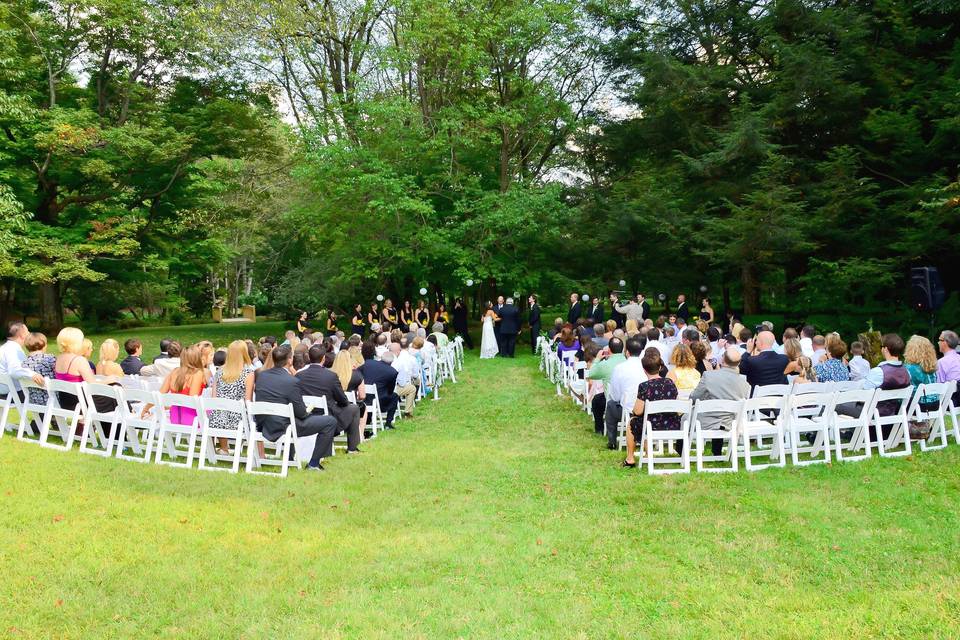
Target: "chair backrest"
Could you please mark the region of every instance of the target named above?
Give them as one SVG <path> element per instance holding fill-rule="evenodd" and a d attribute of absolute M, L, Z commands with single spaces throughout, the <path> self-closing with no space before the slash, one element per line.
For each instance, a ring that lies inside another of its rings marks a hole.
<path fill-rule="evenodd" d="M 200 415 L 202 423 L 209 426 L 210 417 L 209 412 L 216 410 L 224 411 L 238 416 L 237 428 L 246 431 L 247 420 L 248 418 L 245 402 L 241 400 L 235 400 L 226 398 L 210 397 L 201 397 L 200 403 L 203 410 Z"/>
<path fill-rule="evenodd" d="M 920 385 L 914 398 L 916 403 L 919 405 L 920 399 L 926 396 L 937 396 L 938 407 L 932 410 L 931 413 L 946 410 L 955 389 L 956 381 L 950 381 L 943 383 L 928 383 Z"/>
<path fill-rule="evenodd" d="M 329 410 L 326 396 L 312 396 L 304 395 L 303 398 L 304 403 L 308 412 L 312 412 L 314 409 L 318 409 L 322 411 L 323 415 L 329 415 Z"/>
<path fill-rule="evenodd" d="M 784 396 L 789 394 L 793 385 L 791 383 L 785 384 L 764 385 L 754 387 L 751 397 L 755 398 L 775 396 Z"/>
<path fill-rule="evenodd" d="M 125 414 L 132 417 L 139 418 L 140 414 L 140 407 L 133 407 L 130 403 L 137 403 L 159 405 L 160 401 L 157 396 L 157 392 L 134 388 L 125 388 L 123 394 L 125 402 L 120 405 Z"/>
<path fill-rule="evenodd" d="M 808 393 L 800 394 L 794 393 L 787 397 L 787 404 L 793 415 L 818 416 L 822 414 L 832 412 L 836 397 L 836 394 L 832 392 L 823 392 L 821 393 Z"/>
<path fill-rule="evenodd" d="M 771 396 L 762 396 L 750 398 L 743 401 L 743 414 L 749 418 L 751 414 L 762 411 L 777 411 L 782 412 L 786 402 L 785 396 L 775 395 Z"/>
<path fill-rule="evenodd" d="M 161 393 L 159 396 L 159 405 L 164 409 L 168 409 L 175 406 L 183 408 L 192 409 L 198 412 L 201 410 L 200 400 L 200 396 L 190 396 L 182 394 L 170 393 Z"/>
<path fill-rule="evenodd" d="M 125 375 L 118 380 L 124 389 L 134 389 L 143 390 L 145 389 L 144 380 L 138 375 Z"/>
<path fill-rule="evenodd" d="M 856 403 L 862 403 L 865 405 L 864 409 L 868 410 L 875 393 L 875 389 L 852 389 L 837 392 L 836 397 L 836 405 Z"/>
<path fill-rule="evenodd" d="M 61 399 L 61 394 L 73 396 L 77 398 L 77 408 L 82 412 L 86 412 L 86 407 L 84 395 L 81 387 L 81 383 L 75 382 L 70 382 L 53 379 L 46 379 L 46 389 L 50 394 L 53 399 L 52 406 L 55 410 L 62 410 Z"/>
<path fill-rule="evenodd" d="M 24 399 L 21 401 L 18 394 L 14 393 L 9 394 L 11 405 L 15 408 L 21 409 L 25 408 L 29 405 L 37 406 L 32 404 L 29 391 L 34 390 L 46 392 L 48 388 L 44 385 L 37 385 L 32 379 L 26 378 L 18 381 L 24 392 Z M 48 392 L 47 394 L 47 401 L 44 406 L 48 405 L 50 401 Z M 47 382 L 46 378 L 43 382 Z"/>
<path fill-rule="evenodd" d="M 801 395 L 832 393 L 835 389 L 835 383 L 829 382 L 810 382 L 806 383 L 794 384 L 791 390 L 791 395 Z"/>
<path fill-rule="evenodd" d="M 121 387 L 98 383 L 84 383 L 82 387 L 86 395 L 87 406 L 95 408 L 94 397 L 104 397 L 114 400 L 118 406 L 123 403 L 124 398 Z"/>
<path fill-rule="evenodd" d="M 900 389 L 891 389 L 885 390 L 877 388 L 876 390 L 874 398 L 875 403 L 886 401 L 901 401 L 901 408 L 903 408 L 910 399 L 914 392 L 914 388 L 912 386 L 908 386 Z"/>
<path fill-rule="evenodd" d="M 692 403 L 688 400 L 658 400 L 645 402 L 644 407 L 644 413 L 646 416 L 663 413 L 689 414 L 692 410 Z"/>
<path fill-rule="evenodd" d="M 849 381 L 842 381 L 833 383 L 834 385 L 834 390 L 839 392 L 843 391 L 858 390 L 863 390 L 863 382 L 861 381 L 847 380 Z"/>
<path fill-rule="evenodd" d="M 694 421 L 696 417 L 702 414 L 712 414 L 739 415 L 745 401 L 741 400 L 709 399 L 711 400 L 699 400 L 694 403 Z"/>
<path fill-rule="evenodd" d="M 291 422 L 291 424 L 295 424 L 295 419 L 292 404 L 283 404 L 257 401 L 247 402 L 248 414 L 251 418 L 264 415 L 288 418 Z"/>
<path fill-rule="evenodd" d="M 352 391 L 345 391 L 345 394 L 347 398 L 348 402 L 355 404 L 357 403 L 357 401 L 356 392 Z"/>

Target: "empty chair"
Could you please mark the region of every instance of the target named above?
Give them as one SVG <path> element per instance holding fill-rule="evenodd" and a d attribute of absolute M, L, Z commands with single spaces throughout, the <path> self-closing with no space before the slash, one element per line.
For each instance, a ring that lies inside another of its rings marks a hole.
<path fill-rule="evenodd" d="M 872 455 L 869 428 L 873 407 L 874 389 L 853 389 L 837 392 L 834 404 L 834 409 L 831 419 L 831 431 L 835 457 L 839 460 L 853 461 L 868 458 Z M 846 407 L 846 413 L 841 413 L 840 407 Z"/>
<path fill-rule="evenodd" d="M 80 440 L 80 452 L 110 457 L 113 452 L 114 443 L 119 431 L 122 420 L 122 412 L 120 408 L 124 401 L 121 387 L 97 383 L 83 383 L 83 387 L 87 407 L 86 426 Z"/>
<path fill-rule="evenodd" d="M 159 410 L 155 409 L 143 416 L 142 409 L 148 405 L 159 406 L 160 402 L 157 392 L 130 387 L 123 390 L 124 401 L 119 407 L 121 421 L 119 431 L 116 437 L 116 457 L 120 459 L 142 462 L 150 462 L 159 429 Z"/>
<path fill-rule="evenodd" d="M 774 466 L 784 467 L 786 463 L 783 422 L 785 411 L 785 397 L 773 395 L 750 398 L 744 401 L 739 429 L 741 435 L 745 466 L 750 471 L 759 470 Z M 772 442 L 769 448 L 761 446 L 754 450 L 749 439 L 756 438 L 759 443 L 764 437 L 770 437 Z M 772 462 L 760 465 L 753 463 L 754 456 L 767 456 Z"/>
<path fill-rule="evenodd" d="M 793 465 L 800 466 L 830 462 L 830 437 L 836 394 L 831 392 L 823 393 L 797 394 L 795 390 L 786 400 L 784 427 L 788 439 Z M 814 438 L 813 442 L 807 445 L 801 445 L 801 436 L 808 436 L 812 434 Z M 800 454 L 808 454 L 810 459 L 800 460 Z"/>
<path fill-rule="evenodd" d="M 45 379 L 46 387 L 50 398 L 42 424 L 39 441 L 42 446 L 64 450 L 68 450 L 72 447 L 76 433 L 86 411 L 85 399 L 79 382 L 71 382 L 53 379 Z M 55 444 L 49 440 L 51 431 L 55 431 L 63 444 Z"/>
<path fill-rule="evenodd" d="M 200 418 L 201 406 L 199 397 L 176 393 L 162 393 L 158 395 L 159 425 L 155 458 L 157 464 L 167 464 L 172 466 L 191 467 L 196 453 L 196 443 L 200 430 Z M 186 446 L 179 445 L 174 436 L 184 436 L 187 441 Z M 184 463 L 176 462 L 180 457 L 185 458 Z M 162 459 L 165 453 L 170 460 Z"/>
<path fill-rule="evenodd" d="M 290 455 L 293 451 L 294 439 L 296 435 L 294 410 L 292 404 L 282 404 L 252 401 L 247 403 L 249 431 L 247 437 L 247 456 L 246 469 L 248 473 L 286 477 L 291 462 Z M 256 428 L 256 416 L 273 416 L 282 418 L 287 421 L 288 427 L 282 436 L 275 442 L 271 442 L 263 437 L 262 432 Z M 275 447 L 279 455 L 278 459 L 269 458 L 257 460 L 257 446 L 259 442 Z M 280 466 L 279 472 L 269 472 L 262 469 L 267 466 Z M 296 461 L 292 463 L 299 467 Z"/>
<path fill-rule="evenodd" d="M 951 396 L 956 386 L 956 381 L 944 383 L 928 383 L 920 385 L 913 397 L 908 410 L 908 417 L 910 421 L 921 422 L 931 421 L 931 430 L 927 438 L 918 440 L 922 451 L 945 448 L 948 443 L 948 432 L 946 428 L 946 416 Z M 925 398 L 936 397 L 935 405 L 930 406 L 920 402 Z M 940 440 L 939 444 L 935 441 Z"/>
<path fill-rule="evenodd" d="M 737 472 L 739 467 L 739 460 L 737 444 L 738 432 L 744 401 L 740 400 L 729 400 L 714 399 L 710 400 L 699 400 L 694 403 L 691 419 L 693 446 L 693 450 L 697 471 L 716 472 Z M 715 440 L 726 441 L 728 448 L 728 455 L 706 455 L 704 451 L 707 440 L 711 441 Z M 705 467 L 704 462 L 722 462 L 729 461 L 729 466 Z M 728 429 L 722 429 L 721 425 L 728 425 Z"/>
<path fill-rule="evenodd" d="M 244 437 L 248 430 L 248 420 L 246 407 L 243 401 L 224 398 L 201 397 L 200 404 L 201 441 L 198 468 L 206 470 L 238 472 L 242 455 L 242 445 Z M 233 440 L 233 453 L 227 456 L 218 452 L 217 439 Z M 230 462 L 230 467 L 217 467 L 218 462 Z M 223 425 L 232 424 L 232 428 Z M 224 419 L 217 420 L 218 415 Z"/>
<path fill-rule="evenodd" d="M 646 463 L 649 475 L 657 475 L 675 473 L 688 473 L 690 468 L 690 417 L 692 406 L 689 400 L 658 400 L 644 402 L 643 431 L 639 445 L 641 452 L 641 461 Z M 674 414 L 678 415 L 677 429 L 653 429 L 651 418 L 660 414 Z M 670 442 L 679 443 L 680 451 L 676 456 L 657 456 L 653 449 L 655 444 L 660 443 L 665 446 Z M 656 465 L 679 465 L 679 467 L 663 468 L 657 469 Z"/>
<path fill-rule="evenodd" d="M 914 388 L 909 386 L 904 388 L 887 390 L 877 389 L 873 401 L 871 424 L 873 438 L 880 455 L 886 457 L 896 457 L 909 455 L 912 451 L 911 441 L 909 433 L 907 411 Z"/>

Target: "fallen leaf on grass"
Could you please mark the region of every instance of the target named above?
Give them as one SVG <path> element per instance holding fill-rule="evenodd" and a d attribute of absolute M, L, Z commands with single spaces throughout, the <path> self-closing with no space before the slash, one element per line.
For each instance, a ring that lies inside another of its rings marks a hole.
<path fill-rule="evenodd" d="M 188 519 L 186 518 L 181 518 L 177 521 L 181 524 L 186 524 L 188 521 Z"/>
<path fill-rule="evenodd" d="M 65 516 L 61 514 L 60 514 L 53 516 L 52 521 L 56 523 L 56 522 L 60 522 L 64 520 Z"/>
<path fill-rule="evenodd" d="M 542 540 L 538 538 L 536 541 L 537 546 L 538 545 L 542 545 Z"/>
<path fill-rule="evenodd" d="M 61 607 L 63 604 L 63 600 L 61 599 L 57 599 L 57 600 L 55 603 L 55 607 Z"/>

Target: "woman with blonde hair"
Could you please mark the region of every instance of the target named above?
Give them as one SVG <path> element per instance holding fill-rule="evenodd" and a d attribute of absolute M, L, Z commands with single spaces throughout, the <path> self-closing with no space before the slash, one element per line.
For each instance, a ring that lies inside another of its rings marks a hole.
<path fill-rule="evenodd" d="M 108 338 L 101 344 L 99 354 L 99 361 L 96 367 L 96 374 L 100 376 L 114 376 L 118 378 L 123 377 L 124 373 L 121 367 L 116 361 L 119 355 L 119 343 L 114 339 Z"/>
<path fill-rule="evenodd" d="M 667 378 L 673 380 L 678 390 L 679 391 L 688 394 L 696 388 L 699 383 L 701 378 L 701 374 L 696 368 L 697 360 L 689 346 L 682 344 L 678 344 L 673 350 L 670 357 L 670 363 L 675 366 L 668 371 Z"/>
<path fill-rule="evenodd" d="M 817 382 L 817 378 L 816 373 L 813 367 L 813 363 L 811 358 L 807 356 L 801 355 L 795 361 L 798 371 L 795 380 L 795 384 L 802 384 L 812 382 Z"/>
<path fill-rule="evenodd" d="M 635 336 L 639 333 L 639 329 L 637 321 L 631 318 L 626 320 L 625 327 L 625 331 L 628 338 L 631 338 Z"/>
<path fill-rule="evenodd" d="M 213 377 L 211 392 L 213 397 L 241 401 L 252 401 L 254 385 L 254 371 L 246 343 L 241 340 L 235 340 L 228 346 L 225 364 L 217 370 Z M 210 427 L 218 429 L 237 429 L 241 416 L 233 412 L 221 410 L 210 411 Z M 228 438 L 218 438 L 217 453 L 221 455 L 229 455 Z"/>
<path fill-rule="evenodd" d="M 96 382 L 95 373 L 88 360 L 84 357 L 85 339 L 81 330 L 73 327 L 66 327 L 59 332 L 57 339 L 57 343 L 60 353 L 56 360 L 54 371 L 54 378 L 61 381 L 78 383 L 79 382 Z M 58 394 L 58 400 L 61 407 L 68 410 L 74 409 L 79 401 L 75 396 Z"/>
<path fill-rule="evenodd" d="M 795 375 L 800 372 L 801 366 L 798 359 L 803 355 L 801 343 L 797 338 L 789 338 L 784 341 L 783 346 L 784 350 L 783 353 L 787 356 L 789 361 L 784 371 L 784 375 Z"/>
<path fill-rule="evenodd" d="M 906 344 L 903 359 L 912 384 L 915 390 L 920 384 L 931 384 L 936 382 L 937 355 L 933 345 L 927 338 L 917 335 L 913 335 Z M 911 438 L 927 438 L 932 426 L 928 420 L 923 423 L 911 422 Z M 926 395 L 921 397 L 919 402 L 921 410 L 927 411 L 936 409 L 939 402 L 939 395 Z"/>
<path fill-rule="evenodd" d="M 96 371 L 96 364 L 93 362 L 92 357 L 94 348 L 91 340 L 85 337 L 82 342 L 82 346 L 81 355 L 86 358 L 89 364 L 92 371 Z"/>
<path fill-rule="evenodd" d="M 201 349 L 196 345 L 191 345 L 182 352 L 180 358 L 180 366 L 174 369 L 164 380 L 159 391 L 164 394 L 171 393 L 194 397 L 200 396 L 206 387 L 206 371 L 203 365 Z M 173 405 L 170 410 L 170 422 L 179 425 L 191 425 L 197 416 L 195 409 Z M 152 408 L 153 404 L 147 404 L 142 411 L 142 416 L 146 416 Z"/>

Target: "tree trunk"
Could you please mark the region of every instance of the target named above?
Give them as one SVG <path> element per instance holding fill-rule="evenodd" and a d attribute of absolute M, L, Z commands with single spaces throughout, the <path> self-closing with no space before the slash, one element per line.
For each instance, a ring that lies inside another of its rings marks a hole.
<path fill-rule="evenodd" d="M 52 283 L 40 283 L 39 290 L 40 322 L 42 328 L 47 332 L 56 333 L 63 327 L 63 312 L 60 285 L 56 282 Z"/>
<path fill-rule="evenodd" d="M 742 292 L 744 303 L 744 308 L 743 312 L 745 315 L 756 314 L 760 312 L 760 295 L 759 284 L 755 264 L 747 263 L 742 266 L 741 271 Z"/>

